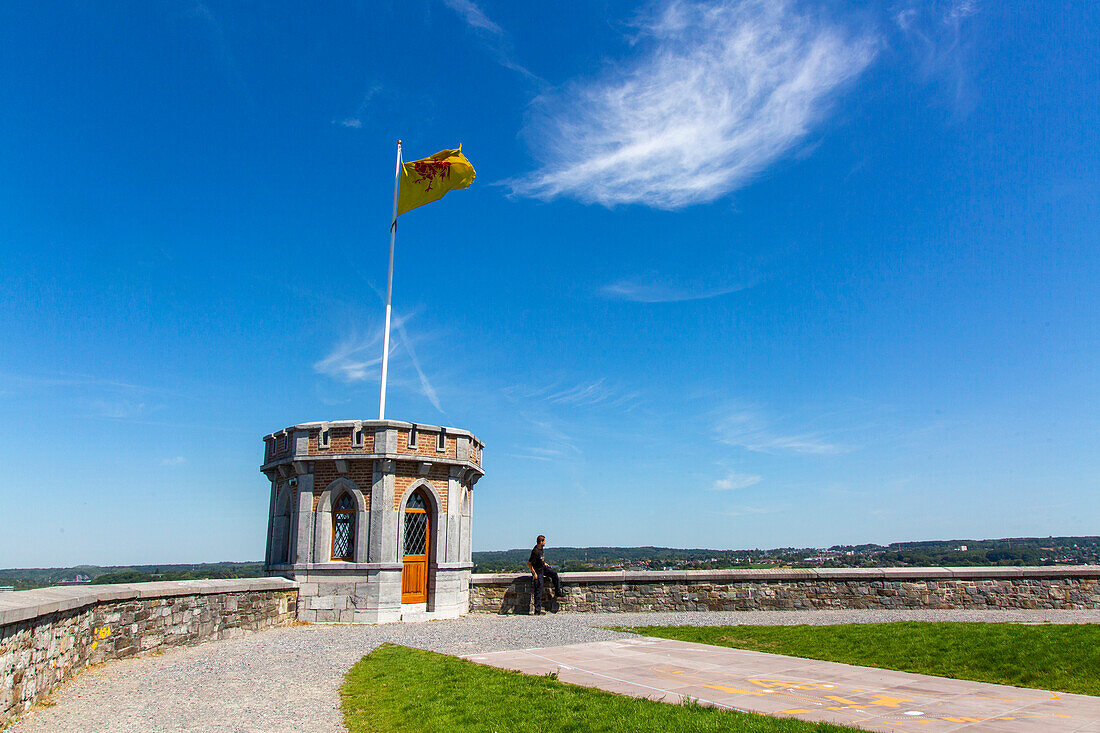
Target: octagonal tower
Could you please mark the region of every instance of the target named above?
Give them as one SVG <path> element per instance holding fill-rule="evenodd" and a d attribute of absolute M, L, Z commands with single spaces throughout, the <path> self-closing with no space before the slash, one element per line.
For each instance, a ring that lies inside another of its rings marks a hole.
<path fill-rule="evenodd" d="M 265 571 L 299 581 L 298 617 L 301 621 L 370 623 L 456 617 L 467 613 L 471 567 L 472 489 L 482 475 L 482 443 L 468 430 L 388 420 L 350 420 L 301 423 L 265 436 L 265 458 L 261 470 L 271 482 Z"/>

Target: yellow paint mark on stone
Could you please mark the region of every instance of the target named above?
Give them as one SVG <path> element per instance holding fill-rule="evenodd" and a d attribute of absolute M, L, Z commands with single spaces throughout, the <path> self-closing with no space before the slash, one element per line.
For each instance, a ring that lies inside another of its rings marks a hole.
<path fill-rule="evenodd" d="M 875 701 L 866 704 L 869 706 L 892 707 L 899 707 L 901 702 L 913 702 L 913 699 L 903 698 L 898 698 L 882 694 L 874 694 Z"/>
<path fill-rule="evenodd" d="M 795 708 L 797 709 L 793 709 L 778 711 L 778 714 L 803 714 L 812 712 L 811 710 L 805 709 L 799 709 Z"/>
<path fill-rule="evenodd" d="M 980 722 L 979 719 L 970 717 L 962 716 L 955 717 L 951 716 L 940 717 L 940 720 L 951 722 L 961 723 L 966 722 Z"/>
<path fill-rule="evenodd" d="M 111 635 L 111 628 L 108 624 L 108 626 L 93 629 L 93 636 L 94 640 L 91 646 L 92 651 L 96 649 L 100 640 L 103 640 L 107 638 Z"/>
<path fill-rule="evenodd" d="M 854 701 L 838 696 L 826 696 L 826 699 L 832 700 L 843 704 L 847 706 L 856 707 L 862 707 L 866 704 Z"/>
<path fill-rule="evenodd" d="M 756 696 L 763 696 L 763 693 L 756 691 L 746 690 L 719 685 L 702 685 L 703 687 L 733 694 L 742 694 Z"/>
<path fill-rule="evenodd" d="M 762 687 L 777 687 L 806 690 L 813 690 L 832 689 L 835 685 L 804 682 L 799 682 L 775 679 L 755 678 L 751 678 L 747 681 Z"/>

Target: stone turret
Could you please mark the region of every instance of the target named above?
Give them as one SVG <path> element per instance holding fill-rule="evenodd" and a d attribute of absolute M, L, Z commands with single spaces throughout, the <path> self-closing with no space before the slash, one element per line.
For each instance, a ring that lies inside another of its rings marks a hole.
<path fill-rule="evenodd" d="M 269 520 L 265 568 L 266 572 L 300 582 L 298 617 L 302 621 L 367 623 L 457 617 L 468 612 L 471 564 L 472 492 L 482 474 L 482 443 L 471 433 L 461 429 L 389 420 L 347 420 L 298 424 L 265 436 L 265 459 L 261 469 L 271 482 Z"/>

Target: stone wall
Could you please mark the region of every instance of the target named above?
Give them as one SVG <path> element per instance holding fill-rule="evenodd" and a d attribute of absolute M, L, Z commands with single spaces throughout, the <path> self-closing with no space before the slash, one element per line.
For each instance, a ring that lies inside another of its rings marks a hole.
<path fill-rule="evenodd" d="M 0 594 L 0 729 L 86 665 L 148 652 L 166 646 L 178 646 L 231 637 L 295 621 L 297 584 L 281 578 L 257 578 L 253 579 L 191 581 L 52 588 Z"/>
<path fill-rule="evenodd" d="M 743 610 L 948 608 L 953 609 L 1100 609 L 1100 566 L 1046 567 L 819 569 L 564 573 L 561 577 L 566 593 L 559 601 L 551 601 L 548 588 L 545 601 L 548 610 L 602 612 Z M 470 613 L 531 613 L 531 583 L 529 574 L 472 575 L 470 581 Z"/>
<path fill-rule="evenodd" d="M 429 568 L 429 602 L 419 604 L 401 604 L 402 564 L 343 564 L 347 567 L 321 568 L 293 573 L 293 579 L 299 587 L 297 620 L 308 623 L 383 623 L 401 621 L 437 620 L 456 618 L 466 614 L 468 606 L 469 580 L 471 564 L 466 562 L 436 563 Z"/>

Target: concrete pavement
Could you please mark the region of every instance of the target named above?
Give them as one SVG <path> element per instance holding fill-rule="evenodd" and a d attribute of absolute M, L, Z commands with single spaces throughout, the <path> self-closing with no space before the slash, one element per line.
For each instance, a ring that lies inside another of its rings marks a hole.
<path fill-rule="evenodd" d="M 1054 733 L 1100 732 L 1100 698 L 921 675 L 655 638 L 631 638 L 560 646 L 468 655 L 469 660 L 539 676 L 555 671 L 561 681 L 627 695 L 677 703 L 687 698 L 718 707 L 856 726 L 867 730 L 921 733 L 945 733 L 964 730 L 1015 733 L 1049 732 Z"/>

